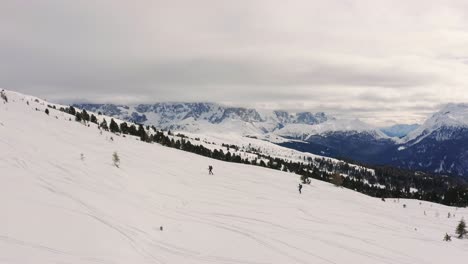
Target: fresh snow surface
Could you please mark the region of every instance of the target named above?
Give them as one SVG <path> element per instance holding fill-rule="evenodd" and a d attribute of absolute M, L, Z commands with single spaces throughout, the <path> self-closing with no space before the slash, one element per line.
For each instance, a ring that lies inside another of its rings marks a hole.
<path fill-rule="evenodd" d="M 121 137 L 105 132 L 101 136 L 94 124 L 88 127 L 74 121 L 67 121 L 71 116 L 52 109 L 49 116 L 44 114 L 44 104 L 32 102 L 28 106 L 22 97 L 7 92 L 10 102 L 5 104 L 0 101 L 0 250 L 0 263 L 227 263 L 372 263 L 460 263 L 468 258 L 468 239 L 460 240 L 452 237 L 452 242 L 441 241 L 446 232 L 452 235 L 458 222 L 462 217 L 468 220 L 468 210 L 413 200 L 381 200 L 315 180 L 304 187 L 301 195 L 297 193 L 298 175 L 247 165 L 222 162 L 154 144 L 143 143 L 132 137 Z M 120 169 L 113 166 L 111 157 L 114 150 L 119 153 L 121 161 Z M 215 175 L 208 175 L 206 167 L 212 164 Z M 447 218 L 449 212 L 453 217 Z"/>

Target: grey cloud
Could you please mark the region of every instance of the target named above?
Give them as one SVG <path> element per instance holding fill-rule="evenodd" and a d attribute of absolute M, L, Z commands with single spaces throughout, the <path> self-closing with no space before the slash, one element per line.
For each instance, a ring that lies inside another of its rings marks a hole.
<path fill-rule="evenodd" d="M 468 68 L 465 63 L 468 56 L 467 1 L 415 0 L 405 4 L 392 1 L 291 1 L 287 4 L 263 0 L 245 1 L 205 0 L 195 1 L 105 1 L 93 2 L 49 0 L 28 2 L 6 0 L 0 3 L 0 87 L 31 94 L 62 102 L 83 101 L 129 103 L 164 101 L 212 101 L 249 106 L 263 105 L 276 108 L 327 111 L 346 118 L 361 117 L 376 123 L 398 120 L 404 122 L 420 121 L 429 111 L 446 102 L 468 101 Z"/>

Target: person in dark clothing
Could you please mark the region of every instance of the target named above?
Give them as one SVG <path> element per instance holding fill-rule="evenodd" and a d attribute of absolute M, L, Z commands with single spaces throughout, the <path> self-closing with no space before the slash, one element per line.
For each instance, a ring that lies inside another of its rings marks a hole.
<path fill-rule="evenodd" d="M 211 165 L 209 165 L 208 170 L 210 175 L 213 175 L 213 170 L 212 172 L 213 168 Z"/>
<path fill-rule="evenodd" d="M 298 190 L 301 195 L 302 185 L 302 184 L 299 184 L 298 186 Z"/>

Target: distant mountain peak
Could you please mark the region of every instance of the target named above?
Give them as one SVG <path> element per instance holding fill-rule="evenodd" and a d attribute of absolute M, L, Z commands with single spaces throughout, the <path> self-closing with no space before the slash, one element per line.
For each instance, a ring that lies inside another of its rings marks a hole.
<path fill-rule="evenodd" d="M 410 132 L 407 136 L 402 139 L 402 143 L 411 142 L 415 143 L 421 140 L 435 131 L 442 129 L 446 130 L 452 128 L 464 128 L 468 127 L 468 103 L 450 103 L 447 104 L 437 112 L 435 113 L 429 118 L 420 126 L 416 129 Z"/>

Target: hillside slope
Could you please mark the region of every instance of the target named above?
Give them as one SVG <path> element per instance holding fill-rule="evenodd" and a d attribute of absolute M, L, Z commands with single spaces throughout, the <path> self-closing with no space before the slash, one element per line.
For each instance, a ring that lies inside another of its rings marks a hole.
<path fill-rule="evenodd" d="M 132 137 L 121 137 L 105 132 L 101 133 L 92 123 L 90 127 L 69 120 L 70 115 L 51 109 L 49 116 L 44 113 L 45 104 L 10 93 L 9 103 L 0 102 L 0 263 L 243 263 L 438 263 L 468 259 L 468 240 L 453 239 L 450 243 L 441 241 L 445 233 L 453 234 L 458 221 L 463 217 L 468 220 L 468 210 L 411 200 L 380 200 L 314 180 L 310 186 L 305 186 L 301 195 L 297 191 L 298 177 L 293 174 L 251 166 L 217 161 L 181 151 L 139 141 Z M 115 151 L 119 153 L 121 160 L 120 168 L 113 167 L 111 154 Z M 214 166 L 215 175 L 209 176 L 206 169 L 209 164 Z M 448 212 L 455 216 L 447 219 Z"/>

